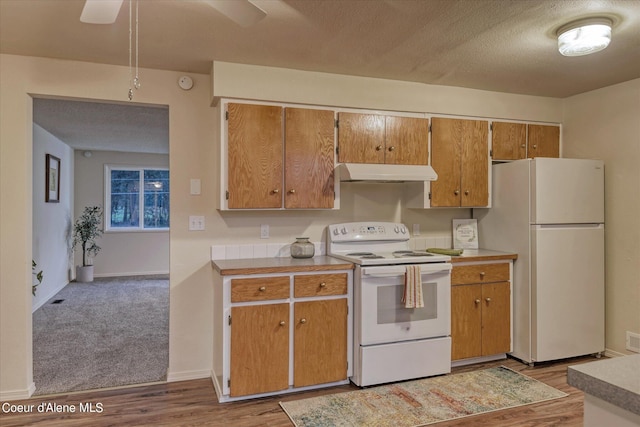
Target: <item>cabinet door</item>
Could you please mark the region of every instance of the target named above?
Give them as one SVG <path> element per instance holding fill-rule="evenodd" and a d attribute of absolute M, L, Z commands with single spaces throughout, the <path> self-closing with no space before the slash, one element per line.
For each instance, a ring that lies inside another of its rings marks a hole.
<path fill-rule="evenodd" d="M 464 128 L 462 135 L 461 176 L 460 186 L 461 194 L 460 207 L 476 207 L 487 206 L 489 193 L 488 184 L 488 180 L 490 161 L 488 147 L 488 122 L 484 121 L 480 121 L 462 120 Z"/>
<path fill-rule="evenodd" d="M 230 394 L 233 397 L 288 389 L 289 361 L 289 303 L 233 307 L 231 312 L 230 387 Z"/>
<path fill-rule="evenodd" d="M 526 138 L 526 124 L 522 123 L 496 122 L 492 122 L 492 148 L 494 160 L 512 160 L 523 159 L 527 157 Z"/>
<path fill-rule="evenodd" d="M 335 299 L 333 300 L 319 300 L 295 303 L 294 314 L 294 387 L 299 387 L 343 380 L 347 378 L 347 299 Z"/>
<path fill-rule="evenodd" d="M 436 207 L 455 207 L 460 206 L 460 184 L 461 164 L 462 158 L 461 153 L 462 141 L 466 132 L 464 120 L 440 118 L 432 118 L 431 165 L 438 175 L 438 180 L 431 182 L 431 206 Z"/>
<path fill-rule="evenodd" d="M 291 108 L 285 108 L 285 208 L 334 208 L 334 111 Z"/>
<path fill-rule="evenodd" d="M 528 124 L 528 158 L 541 157 L 546 157 L 559 158 L 560 130 L 559 126 L 543 125 L 536 125 Z"/>
<path fill-rule="evenodd" d="M 509 282 L 501 282 L 480 285 L 482 286 L 482 356 L 503 353 L 510 352 L 511 338 L 510 319 L 511 315 L 510 311 L 511 301 Z"/>
<path fill-rule="evenodd" d="M 384 149 L 385 125 L 385 117 L 381 115 L 350 113 L 340 112 L 339 117 L 338 137 L 339 145 L 339 151 L 338 158 L 340 163 L 384 163 L 385 150 Z"/>
<path fill-rule="evenodd" d="M 481 326 L 482 316 L 482 307 L 481 303 L 482 293 L 481 285 L 458 285 L 452 286 L 451 293 L 452 323 L 451 327 L 452 347 L 452 360 L 456 360 L 461 359 L 480 356 L 482 348 Z"/>
<path fill-rule="evenodd" d="M 428 165 L 428 129 L 429 121 L 425 118 L 387 116 L 385 119 L 385 164 L 392 164 L 419 165 Z"/>
<path fill-rule="evenodd" d="M 282 206 L 282 196 L 281 192 L 282 180 L 283 157 L 282 108 L 277 106 L 238 104 L 229 103 L 228 108 L 228 207 L 232 209 L 255 208 L 278 208 Z"/>

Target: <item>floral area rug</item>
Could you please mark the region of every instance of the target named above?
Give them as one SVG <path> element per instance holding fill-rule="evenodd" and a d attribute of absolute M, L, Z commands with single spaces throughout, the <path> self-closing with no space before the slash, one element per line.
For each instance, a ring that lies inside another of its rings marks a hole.
<path fill-rule="evenodd" d="M 565 397 L 567 394 L 543 383 L 502 366 L 481 370 L 397 383 L 354 391 L 284 402 L 279 404 L 297 427 L 336 427 L 340 426 L 359 427 L 367 426 L 384 427 L 409 427 L 422 426 L 458 418 Z"/>

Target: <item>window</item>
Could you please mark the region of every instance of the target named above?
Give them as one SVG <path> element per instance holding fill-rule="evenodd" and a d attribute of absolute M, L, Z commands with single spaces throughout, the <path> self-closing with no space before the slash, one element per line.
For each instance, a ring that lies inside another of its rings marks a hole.
<path fill-rule="evenodd" d="M 105 170 L 106 197 L 105 204 L 105 224 L 106 230 L 114 231 L 163 230 L 169 229 L 169 170 L 165 168 L 150 168 L 122 166 L 106 165 Z"/>

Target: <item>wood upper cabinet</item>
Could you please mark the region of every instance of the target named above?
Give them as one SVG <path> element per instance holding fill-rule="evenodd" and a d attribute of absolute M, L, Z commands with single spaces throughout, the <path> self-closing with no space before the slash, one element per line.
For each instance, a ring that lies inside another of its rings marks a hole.
<path fill-rule="evenodd" d="M 298 302 L 294 306 L 294 387 L 299 387 L 345 380 L 347 376 L 347 298 L 338 299 Z"/>
<path fill-rule="evenodd" d="M 285 108 L 285 191 L 284 204 L 285 208 L 334 208 L 334 112 L 327 110 L 318 110 L 295 108 Z"/>
<path fill-rule="evenodd" d="M 513 160 L 537 157 L 559 157 L 559 151 L 560 127 L 551 125 L 541 125 L 521 123 L 501 122 L 492 122 L 492 148 L 494 160 Z"/>
<path fill-rule="evenodd" d="M 230 355 L 230 396 L 234 397 L 287 389 L 289 376 L 289 303 L 284 303 L 247 306 L 231 307 L 231 316 L 233 323 L 231 330 Z"/>
<path fill-rule="evenodd" d="M 459 266 L 454 266 L 452 272 L 452 289 L 451 293 L 452 321 L 451 327 L 452 345 L 452 359 L 457 360 L 506 353 L 511 350 L 511 288 L 509 280 L 510 274 L 510 263 L 488 263 L 475 265 Z"/>
<path fill-rule="evenodd" d="M 498 122 L 492 122 L 492 148 L 494 160 L 515 160 L 527 158 L 527 125 L 524 123 Z"/>
<path fill-rule="evenodd" d="M 528 150 L 527 157 L 531 158 L 538 157 L 549 157 L 558 158 L 560 154 L 559 152 L 560 140 L 560 127 L 551 125 L 540 125 L 528 124 Z"/>
<path fill-rule="evenodd" d="M 227 139 L 228 165 L 228 186 L 226 193 L 228 209 L 318 208 L 334 208 L 334 111 L 238 103 L 228 103 L 227 108 L 228 135 Z"/>
<path fill-rule="evenodd" d="M 432 118 L 431 165 L 438 175 L 438 180 L 431 182 L 431 207 L 474 207 L 489 206 L 488 176 L 490 161 L 488 147 L 488 121 L 441 118 Z"/>
<path fill-rule="evenodd" d="M 339 124 L 338 133 L 339 147 L 338 162 L 345 163 L 394 164 L 419 165 L 428 165 L 428 131 L 429 119 L 423 118 L 340 112 L 339 117 Z"/>

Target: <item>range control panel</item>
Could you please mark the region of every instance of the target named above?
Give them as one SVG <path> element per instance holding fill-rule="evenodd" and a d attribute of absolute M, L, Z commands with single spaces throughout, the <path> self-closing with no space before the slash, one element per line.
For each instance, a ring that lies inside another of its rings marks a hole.
<path fill-rule="evenodd" d="M 379 222 L 353 222 L 351 223 L 333 224 L 328 227 L 328 236 L 329 240 L 335 242 L 358 241 L 403 241 L 409 239 L 409 231 L 405 225 L 401 223 Z"/>

